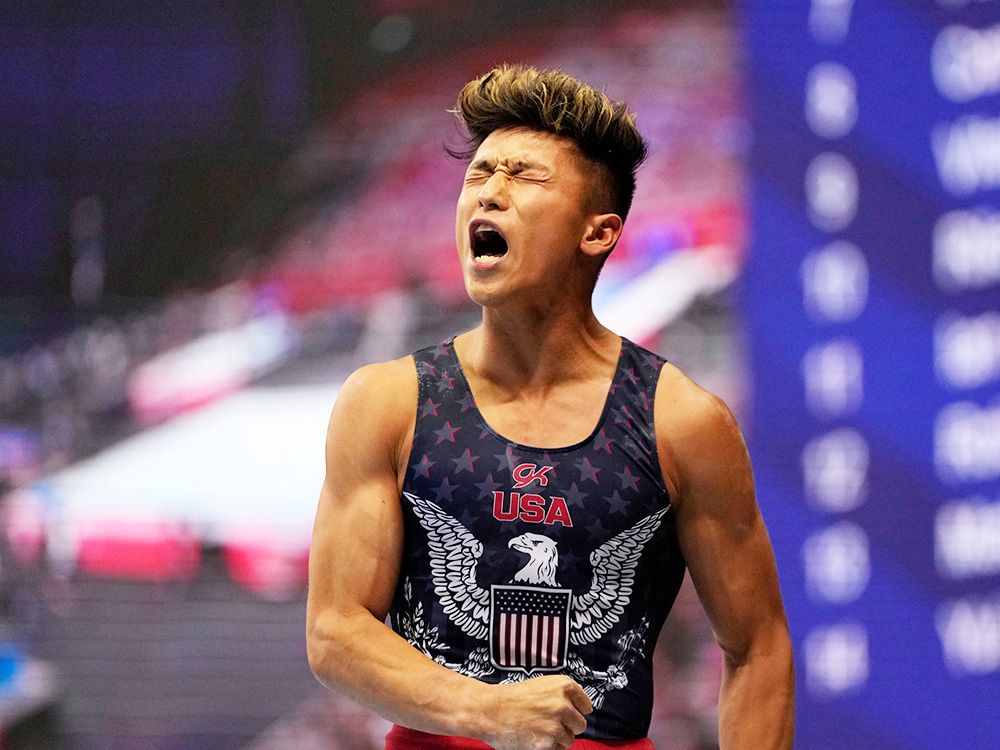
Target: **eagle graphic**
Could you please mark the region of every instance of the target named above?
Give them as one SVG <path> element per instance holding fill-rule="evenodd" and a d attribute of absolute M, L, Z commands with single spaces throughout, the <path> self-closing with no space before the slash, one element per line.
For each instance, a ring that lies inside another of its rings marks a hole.
<path fill-rule="evenodd" d="M 434 591 L 444 612 L 453 623 L 472 638 L 486 640 L 489 635 L 491 591 L 477 583 L 475 572 L 484 547 L 465 526 L 434 503 L 411 493 L 403 492 L 427 534 Z M 578 646 L 592 643 L 609 631 L 619 620 L 632 595 L 635 571 L 645 545 L 657 531 L 668 508 L 663 508 L 616 535 L 593 551 L 589 558 L 593 570 L 590 588 L 586 593 L 572 595 L 569 616 L 569 643 Z M 551 587 L 557 585 L 555 578 L 558 561 L 556 542 L 541 534 L 525 533 L 510 540 L 508 547 L 529 556 L 527 564 L 515 574 L 513 582 Z"/>

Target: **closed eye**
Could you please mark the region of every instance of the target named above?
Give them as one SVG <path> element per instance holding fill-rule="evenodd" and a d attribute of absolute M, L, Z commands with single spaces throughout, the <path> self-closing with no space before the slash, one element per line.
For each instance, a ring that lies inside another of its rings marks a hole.
<path fill-rule="evenodd" d="M 495 174 L 498 170 L 510 180 L 516 180 L 529 183 L 542 183 L 548 181 L 549 175 L 535 163 L 517 159 L 504 166 L 499 166 L 497 162 L 484 158 L 471 163 L 468 167 L 465 179 L 465 184 L 475 184 L 487 180 Z"/>
<path fill-rule="evenodd" d="M 480 172 L 466 174 L 464 183 L 468 185 L 486 182 L 491 176 L 491 174 Z"/>
<path fill-rule="evenodd" d="M 522 182 L 537 183 L 543 183 L 547 181 L 547 178 L 537 173 L 516 173 L 512 177 Z"/>
<path fill-rule="evenodd" d="M 509 172 L 501 172 L 510 180 L 515 180 L 526 183 L 543 183 L 548 181 L 548 178 L 536 172 L 528 172 L 513 171 Z M 477 170 L 468 172 L 465 178 L 465 184 L 474 184 L 484 182 L 490 179 L 495 173 Z"/>

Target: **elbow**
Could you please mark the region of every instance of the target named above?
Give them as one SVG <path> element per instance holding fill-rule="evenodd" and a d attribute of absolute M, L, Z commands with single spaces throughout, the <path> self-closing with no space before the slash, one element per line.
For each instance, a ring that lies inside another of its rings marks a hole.
<path fill-rule="evenodd" d="M 323 684 L 329 687 L 325 668 L 326 656 L 329 650 L 329 644 L 324 636 L 319 631 L 314 623 L 308 623 L 306 631 L 306 639 L 307 661 L 314 676 Z"/>
<path fill-rule="evenodd" d="M 768 663 L 779 669 L 784 668 L 791 673 L 793 660 L 792 647 L 787 622 L 782 618 L 770 623 L 765 627 L 759 627 L 749 632 L 746 637 L 738 642 L 729 644 L 719 643 L 722 648 L 727 669 L 736 670 L 752 663 Z"/>
<path fill-rule="evenodd" d="M 326 645 L 314 627 L 310 625 L 307 629 L 306 637 L 307 660 L 311 670 L 316 677 L 322 681 L 321 674 L 323 670 L 324 655 L 326 651 Z"/>
<path fill-rule="evenodd" d="M 795 678 L 791 643 L 784 619 L 772 627 L 757 629 L 741 648 L 726 650 L 720 698 L 720 744 L 721 748 L 747 747 L 791 750 L 794 742 L 795 705 Z"/>
<path fill-rule="evenodd" d="M 358 661 L 363 658 L 360 647 L 371 635 L 369 628 L 374 619 L 370 611 L 344 612 L 332 607 L 313 617 L 307 618 L 306 639 L 307 660 L 313 675 L 325 686 L 332 689 L 343 689 L 351 680 L 352 674 L 358 671 Z"/>
<path fill-rule="evenodd" d="M 339 682 L 339 675 L 343 652 L 342 643 L 342 628 L 338 623 L 336 617 L 328 613 L 325 616 L 309 621 L 306 630 L 306 647 L 308 664 L 313 674 L 321 684 L 329 688 L 335 688 Z"/>

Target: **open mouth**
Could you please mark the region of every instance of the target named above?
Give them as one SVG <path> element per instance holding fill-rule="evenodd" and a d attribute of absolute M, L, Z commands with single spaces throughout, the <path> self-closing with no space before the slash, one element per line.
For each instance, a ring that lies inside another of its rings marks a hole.
<path fill-rule="evenodd" d="M 500 258 L 508 252 L 508 243 L 498 228 L 488 223 L 476 222 L 470 227 L 471 248 L 474 258 L 483 261 Z"/>

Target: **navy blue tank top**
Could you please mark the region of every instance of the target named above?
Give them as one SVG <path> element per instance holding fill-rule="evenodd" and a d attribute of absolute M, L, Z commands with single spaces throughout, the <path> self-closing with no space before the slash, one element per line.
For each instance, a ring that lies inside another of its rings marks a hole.
<path fill-rule="evenodd" d="M 403 486 L 404 548 L 399 579 L 391 610 L 392 629 L 433 660 L 463 674 L 491 683 L 514 682 L 545 674 L 566 674 L 581 684 L 595 705 L 584 737 L 603 741 L 642 738 L 648 733 L 653 700 L 652 655 L 656 639 L 680 587 L 685 567 L 678 545 L 673 514 L 657 458 L 653 416 L 654 393 L 663 359 L 625 339 L 601 418 L 590 436 L 576 445 L 550 449 L 520 445 L 493 431 L 479 412 L 451 340 L 414 353 L 420 390 L 414 440 Z"/>

